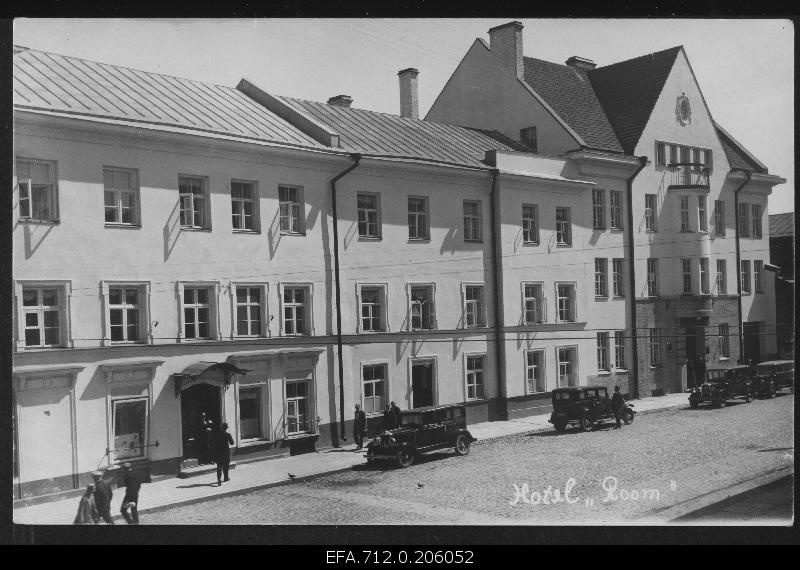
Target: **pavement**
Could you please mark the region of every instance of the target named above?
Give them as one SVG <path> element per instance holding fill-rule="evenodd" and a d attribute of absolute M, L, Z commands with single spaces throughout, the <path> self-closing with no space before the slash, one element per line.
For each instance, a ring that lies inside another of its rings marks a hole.
<path fill-rule="evenodd" d="M 366 451 L 356 452 L 355 444 L 328 449 L 305 454 L 240 464 L 230 472 L 231 481 L 217 487 L 216 473 L 184 479 L 169 478 L 141 485 L 138 513 L 148 513 L 222 497 L 242 494 L 275 486 L 297 483 L 333 473 L 351 470 L 353 466 L 363 464 Z M 45 524 L 49 525 L 72 524 L 79 502 L 79 498 L 70 498 L 13 509 L 13 520 L 14 524 Z M 468 425 L 469 430 L 479 443 L 514 435 L 552 430 L 548 414 L 505 421 L 487 422 Z M 663 396 L 629 400 L 638 415 L 689 406 L 686 393 L 676 393 Z M 126 524 L 119 514 L 124 491 L 115 488 L 110 511 L 117 524 Z"/>

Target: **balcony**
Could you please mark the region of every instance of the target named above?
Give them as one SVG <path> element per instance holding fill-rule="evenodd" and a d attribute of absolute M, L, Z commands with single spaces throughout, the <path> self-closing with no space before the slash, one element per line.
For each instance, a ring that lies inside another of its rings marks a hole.
<path fill-rule="evenodd" d="M 683 162 L 681 163 L 673 163 L 667 166 L 666 176 L 668 189 L 694 189 L 709 190 L 709 169 L 704 163 L 698 163 Z"/>

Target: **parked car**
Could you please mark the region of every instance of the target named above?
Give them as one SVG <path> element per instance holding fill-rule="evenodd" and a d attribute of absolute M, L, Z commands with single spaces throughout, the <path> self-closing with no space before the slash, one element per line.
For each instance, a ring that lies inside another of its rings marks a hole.
<path fill-rule="evenodd" d="M 425 452 L 451 448 L 459 455 L 468 455 L 471 443 L 477 440 L 467 431 L 465 406 L 461 405 L 445 405 L 441 406 L 430 406 L 401 411 L 399 428 L 384 431 L 367 445 L 367 462 L 382 460 L 396 461 L 400 467 L 410 467 L 418 455 Z"/>
<path fill-rule="evenodd" d="M 760 363 L 756 365 L 755 370 L 754 383 L 758 396 L 765 397 L 774 398 L 777 391 L 787 388 L 792 392 L 794 391 L 794 361 L 788 360 L 775 360 Z"/>
<path fill-rule="evenodd" d="M 753 377 L 753 370 L 750 366 L 738 365 L 739 366 L 708 368 L 706 372 L 706 381 L 700 386 L 693 389 L 688 397 L 691 408 L 696 408 L 702 403 L 710 402 L 715 407 L 725 407 L 729 399 L 740 398 L 749 403 L 754 396 Z"/>
<path fill-rule="evenodd" d="M 564 431 L 568 425 L 576 425 L 585 431 L 591 430 L 595 424 L 607 420 L 615 419 L 607 387 L 566 387 L 557 389 L 552 392 L 552 399 L 553 411 L 549 420 L 557 431 Z M 626 403 L 622 411 L 621 418 L 626 425 L 633 422 L 635 415 L 632 404 Z"/>

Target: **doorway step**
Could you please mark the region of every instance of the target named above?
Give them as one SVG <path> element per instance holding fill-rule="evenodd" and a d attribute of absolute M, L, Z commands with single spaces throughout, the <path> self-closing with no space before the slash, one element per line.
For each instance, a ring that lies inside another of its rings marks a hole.
<path fill-rule="evenodd" d="M 184 464 L 179 471 L 177 475 L 178 478 L 187 478 L 212 473 L 216 473 L 216 464 L 206 464 L 202 465 L 190 464 L 188 465 Z M 228 469 L 235 469 L 236 465 L 236 462 L 231 461 Z"/>

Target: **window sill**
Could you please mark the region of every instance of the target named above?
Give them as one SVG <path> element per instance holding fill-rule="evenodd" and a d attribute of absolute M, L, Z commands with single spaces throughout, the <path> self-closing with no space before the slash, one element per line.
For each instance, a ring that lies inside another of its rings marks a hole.
<path fill-rule="evenodd" d="M 410 238 L 408 239 L 408 243 L 428 243 L 431 241 L 430 237 L 421 237 L 419 238 Z"/>
<path fill-rule="evenodd" d="M 651 234 L 658 233 L 658 230 L 654 229 L 646 229 L 645 232 Z"/>
<path fill-rule="evenodd" d="M 308 438 L 312 438 L 319 437 L 319 433 L 311 432 L 302 432 L 298 433 L 292 433 L 286 435 L 285 440 L 298 440 Z"/>
<path fill-rule="evenodd" d="M 607 301 L 608 299 L 608 295 L 596 295 L 595 297 L 595 301 Z"/>
<path fill-rule="evenodd" d="M 563 248 L 571 248 L 573 244 L 569 243 L 558 243 L 557 242 L 556 247 Z"/>
<path fill-rule="evenodd" d="M 280 333 L 279 336 L 288 338 L 299 337 L 310 337 L 314 335 L 310 333 Z"/>
<path fill-rule="evenodd" d="M 19 223 L 23 224 L 46 225 L 59 225 L 61 220 L 41 220 L 30 218 L 19 218 Z"/>
<path fill-rule="evenodd" d="M 238 442 L 237 448 L 244 448 L 271 443 L 272 441 L 267 438 L 251 438 L 247 439 L 243 439 Z"/>
<path fill-rule="evenodd" d="M 221 340 L 213 337 L 203 338 L 189 338 L 183 337 L 179 339 L 179 343 L 195 343 L 199 344 L 213 342 L 217 342 Z"/>
<path fill-rule="evenodd" d="M 280 235 L 283 236 L 306 237 L 306 233 L 304 232 L 296 232 L 284 231 L 280 231 Z M 259 233 L 261 232 L 256 232 Z"/>
<path fill-rule="evenodd" d="M 247 234 L 258 235 L 261 233 L 260 230 L 241 229 L 233 228 L 231 233 L 238 234 Z"/>
<path fill-rule="evenodd" d="M 408 329 L 407 332 L 414 333 L 425 333 L 434 332 L 438 330 L 437 328 L 425 328 L 421 329 Z"/>
<path fill-rule="evenodd" d="M 597 373 L 598 376 L 609 376 L 611 375 L 611 371 L 607 370 L 598 370 Z"/>
<path fill-rule="evenodd" d="M 464 239 L 464 243 L 471 244 L 483 244 L 483 240 L 481 238 L 480 240 Z"/>
<path fill-rule="evenodd" d="M 358 237 L 358 241 L 382 241 L 382 237 L 380 236 L 363 236 L 359 235 Z"/>
<path fill-rule="evenodd" d="M 137 230 L 139 230 L 143 227 L 139 224 L 134 224 L 112 223 L 106 222 L 104 225 L 105 228 L 114 229 Z"/>
<path fill-rule="evenodd" d="M 625 299 L 625 296 L 623 295 L 615 295 L 611 298 L 614 300 L 621 300 Z"/>
<path fill-rule="evenodd" d="M 266 339 L 271 338 L 270 333 L 265 335 L 236 335 L 230 338 L 235 341 L 244 341 L 249 340 Z"/>
<path fill-rule="evenodd" d="M 533 247 L 541 245 L 539 241 L 523 241 L 522 245 L 525 246 Z"/>
<path fill-rule="evenodd" d="M 609 230 L 613 233 L 624 233 L 624 228 L 620 228 L 622 227 L 618 228 L 612 228 Z"/>
<path fill-rule="evenodd" d="M 370 330 L 359 330 L 358 329 L 357 334 L 364 334 L 368 335 L 379 334 L 384 334 L 389 332 L 391 331 L 385 330 L 374 330 L 376 331 Z"/>
<path fill-rule="evenodd" d="M 629 373 L 629 371 L 628 369 L 618 368 L 614 370 L 615 375 L 616 374 L 625 374 Z"/>
<path fill-rule="evenodd" d="M 650 370 L 655 370 L 660 368 L 661 367 L 660 364 L 650 364 L 649 367 Z"/>
<path fill-rule="evenodd" d="M 471 403 L 475 403 L 484 402 L 488 400 L 484 397 L 481 397 L 477 398 L 467 398 L 464 402 Z"/>
<path fill-rule="evenodd" d="M 181 231 L 200 232 L 205 232 L 209 233 L 212 231 L 211 228 L 189 227 L 181 226 L 180 229 Z"/>

